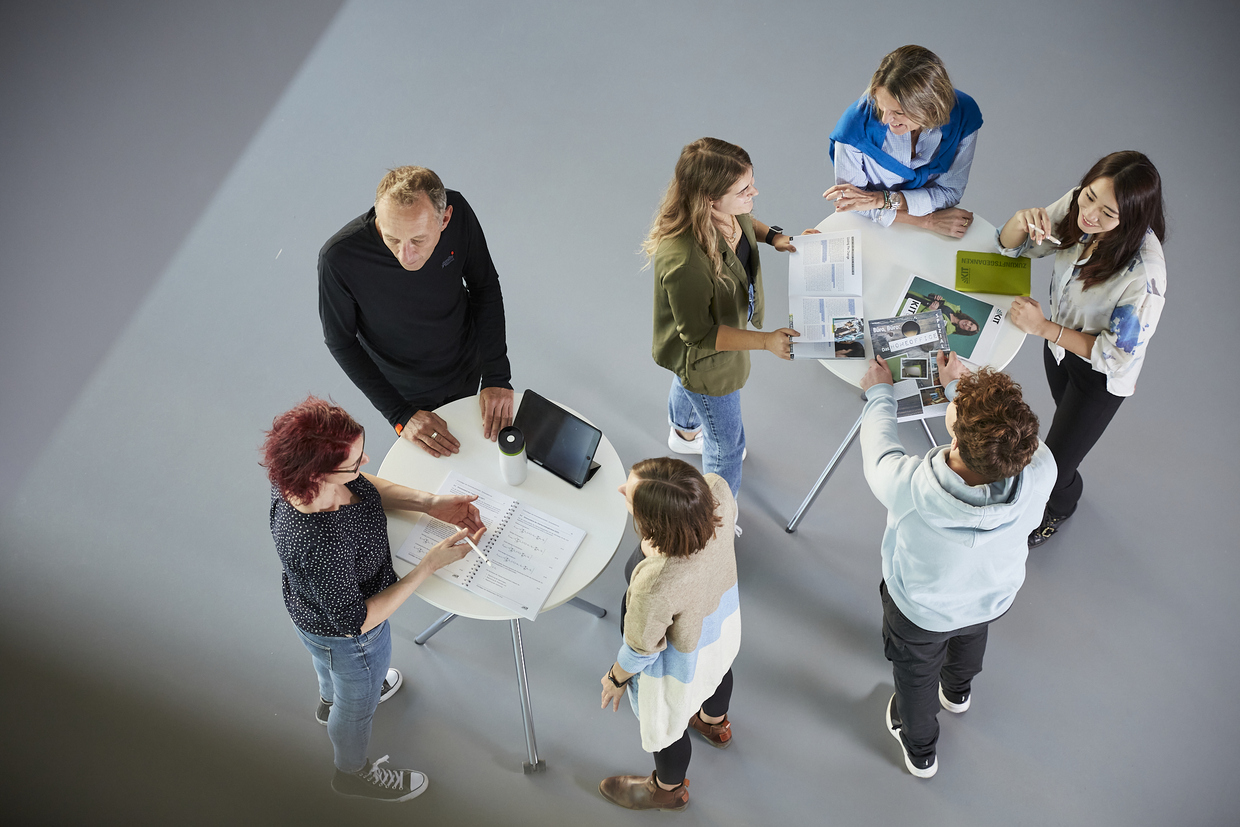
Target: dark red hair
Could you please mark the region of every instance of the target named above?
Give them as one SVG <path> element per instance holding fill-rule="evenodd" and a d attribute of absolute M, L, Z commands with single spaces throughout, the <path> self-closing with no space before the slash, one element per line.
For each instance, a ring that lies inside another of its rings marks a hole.
<path fill-rule="evenodd" d="M 1117 272 L 1127 268 L 1142 246 L 1147 230 L 1152 230 L 1160 242 L 1166 241 L 1165 213 L 1159 173 L 1149 159 L 1142 153 L 1130 150 L 1111 153 L 1098 161 L 1085 174 L 1073 192 L 1069 211 L 1055 229 L 1062 249 L 1073 246 L 1082 236 L 1078 225 L 1079 207 L 1078 198 L 1081 191 L 1100 177 L 1112 179 L 1119 215 L 1119 226 L 1103 235 L 1091 259 L 1082 267 L 1078 277 L 1086 289 L 1106 281 Z"/>
<path fill-rule="evenodd" d="M 322 478 L 336 469 L 349 457 L 352 445 L 363 432 L 363 428 L 343 409 L 329 402 L 311 395 L 299 405 L 275 418 L 262 446 L 263 459 L 260 464 L 267 469 L 269 478 L 285 499 L 308 503 L 318 494 Z"/>

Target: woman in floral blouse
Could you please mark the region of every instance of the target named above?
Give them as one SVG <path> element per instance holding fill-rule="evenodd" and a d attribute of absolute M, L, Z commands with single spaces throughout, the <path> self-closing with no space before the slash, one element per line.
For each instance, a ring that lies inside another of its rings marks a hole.
<path fill-rule="evenodd" d="M 998 232 L 998 244 L 1004 255 L 1037 257 L 1056 254 L 1049 295 L 1050 319 L 1046 318 L 1039 301 L 1019 296 L 1011 306 L 1010 319 L 1024 332 L 1047 339 L 1043 361 L 1057 408 L 1046 441 L 1056 459 L 1059 474 L 1042 523 L 1029 537 L 1030 548 L 1043 544 L 1074 511 L 1084 486 L 1077 467 L 1100 437 L 1125 397 L 1131 395 L 1165 302 L 1166 271 L 1162 245 L 1166 233 L 1160 175 L 1147 157 L 1137 151 L 1120 151 L 1101 158 L 1082 178 L 1080 184 L 1049 207 L 1019 210 Z"/>

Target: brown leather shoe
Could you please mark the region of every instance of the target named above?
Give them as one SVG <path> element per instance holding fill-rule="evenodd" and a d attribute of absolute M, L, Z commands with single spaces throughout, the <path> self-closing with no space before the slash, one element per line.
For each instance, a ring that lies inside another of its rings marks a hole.
<path fill-rule="evenodd" d="M 727 748 L 731 743 L 732 735 L 730 722 L 725 714 L 723 720 L 716 724 L 709 724 L 700 719 L 700 710 L 689 720 L 689 726 L 701 734 L 712 746 L 722 749 Z"/>
<path fill-rule="evenodd" d="M 605 798 L 622 807 L 635 810 L 655 809 L 673 811 L 682 811 L 688 807 L 688 792 L 689 780 L 685 779 L 682 784 L 670 791 L 661 789 L 656 782 L 656 777 L 654 773 L 648 777 L 631 775 L 609 777 L 600 782 L 599 791 Z"/>

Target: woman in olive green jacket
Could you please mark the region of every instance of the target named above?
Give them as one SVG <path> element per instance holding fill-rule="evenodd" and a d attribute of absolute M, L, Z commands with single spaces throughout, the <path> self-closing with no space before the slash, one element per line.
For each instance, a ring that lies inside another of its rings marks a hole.
<path fill-rule="evenodd" d="M 669 395 L 669 448 L 679 453 L 702 453 L 704 473 L 717 473 L 727 481 L 735 497 L 739 492 L 745 440 L 738 395 L 750 372 L 749 350 L 765 350 L 789 360 L 791 338 L 800 334 L 788 327 L 766 333 L 747 329 L 749 322 L 760 329 L 763 316 L 762 282 L 757 243 L 759 238 L 781 251 L 794 252 L 790 236 L 751 217 L 753 199 L 756 195 L 751 158 L 742 148 L 718 139 L 704 137 L 684 147 L 667 192 L 644 245 L 655 274 L 653 359 L 674 374 Z"/>

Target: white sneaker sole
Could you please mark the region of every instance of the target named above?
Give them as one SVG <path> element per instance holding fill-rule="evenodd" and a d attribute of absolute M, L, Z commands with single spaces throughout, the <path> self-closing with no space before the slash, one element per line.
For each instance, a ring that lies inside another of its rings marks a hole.
<path fill-rule="evenodd" d="M 891 709 L 894 702 L 894 693 L 885 708 L 884 716 L 887 729 L 900 746 L 906 767 L 913 776 L 920 778 L 929 778 L 935 775 L 937 771 L 937 755 L 929 767 L 925 769 L 918 768 L 912 762 L 898 730 L 893 727 L 891 716 Z"/>
<path fill-rule="evenodd" d="M 687 455 L 703 455 L 704 438 L 700 430 L 693 440 L 686 440 L 679 436 L 674 427 L 669 429 L 669 435 L 667 443 L 670 450 L 676 453 Z M 747 456 L 747 447 L 743 449 L 742 458 L 742 463 Z"/>
<path fill-rule="evenodd" d="M 385 677 L 390 688 L 386 692 L 382 692 L 378 703 L 382 703 L 391 698 L 403 684 L 403 676 L 401 672 L 394 668 L 389 668 Z"/>
<path fill-rule="evenodd" d="M 938 689 L 938 695 L 942 708 L 952 713 L 959 714 L 963 713 L 969 709 L 971 704 L 971 695 L 965 698 L 964 703 L 957 704 L 950 701 L 946 698 L 940 682 Z"/>

